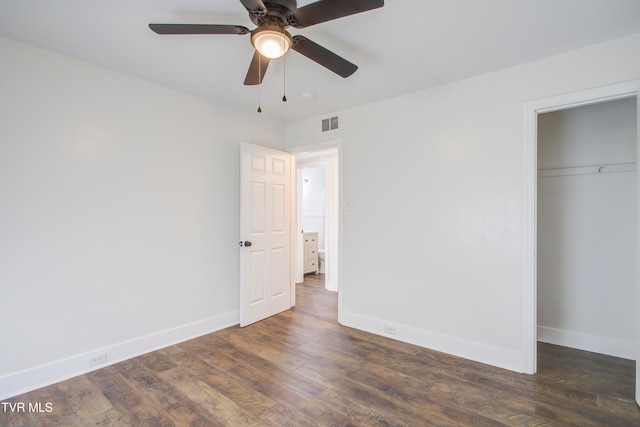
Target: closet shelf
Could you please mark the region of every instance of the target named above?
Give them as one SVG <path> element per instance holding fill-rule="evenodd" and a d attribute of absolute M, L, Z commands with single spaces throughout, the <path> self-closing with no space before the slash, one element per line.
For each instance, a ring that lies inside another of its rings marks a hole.
<path fill-rule="evenodd" d="M 637 171 L 637 162 L 631 162 L 629 163 L 603 164 L 597 165 L 573 167 L 538 169 L 538 177 L 551 177 L 560 176 L 583 175 L 597 174 L 633 172 Z"/>

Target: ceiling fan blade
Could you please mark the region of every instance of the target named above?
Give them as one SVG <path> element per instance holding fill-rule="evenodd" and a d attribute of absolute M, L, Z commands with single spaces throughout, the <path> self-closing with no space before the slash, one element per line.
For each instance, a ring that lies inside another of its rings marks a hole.
<path fill-rule="evenodd" d="M 348 77 L 354 73 L 358 68 L 356 65 L 314 42 L 301 35 L 297 35 L 293 37 L 293 44 L 292 49 L 314 61 L 344 78 Z"/>
<path fill-rule="evenodd" d="M 265 74 L 270 61 L 270 59 L 266 57 L 262 56 L 256 51 L 255 52 L 248 71 L 243 85 L 256 85 L 261 84 Z"/>
<path fill-rule="evenodd" d="M 295 10 L 292 15 L 294 23 L 291 24 L 298 28 L 302 28 L 347 16 L 375 9 L 384 6 L 384 0 L 321 0 Z"/>
<path fill-rule="evenodd" d="M 243 26 L 235 25 L 224 25 L 202 24 L 152 24 L 148 24 L 151 30 L 158 34 L 165 35 L 190 34 L 234 34 L 241 35 L 250 33 L 249 29 Z"/>
<path fill-rule="evenodd" d="M 247 10 L 247 11 L 252 12 L 257 12 L 261 14 L 265 14 L 267 12 L 267 8 L 261 0 L 240 0 L 240 1 Z"/>

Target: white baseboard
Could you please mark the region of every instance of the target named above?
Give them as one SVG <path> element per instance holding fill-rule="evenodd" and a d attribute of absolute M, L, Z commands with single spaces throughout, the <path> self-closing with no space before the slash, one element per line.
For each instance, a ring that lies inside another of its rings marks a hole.
<path fill-rule="evenodd" d="M 636 355 L 634 342 L 577 332 L 541 326 L 537 326 L 538 341 L 603 354 L 609 355 L 622 358 L 635 360 Z"/>
<path fill-rule="evenodd" d="M 523 356 L 519 351 L 511 350 L 493 346 L 448 335 L 441 334 L 430 331 L 386 321 L 357 314 L 343 312 L 340 319 L 342 325 L 405 342 L 482 363 L 518 372 L 524 372 Z M 390 329 L 394 330 L 395 334 L 384 332 Z"/>
<path fill-rule="evenodd" d="M 60 360 L 19 372 L 0 377 L 0 401 L 77 376 L 98 369 L 147 353 L 235 325 L 239 324 L 239 311 L 234 311 L 189 324 L 144 336 L 110 346 L 96 349 Z M 88 361 L 91 356 L 107 353 L 106 362 L 92 367 L 88 367 Z"/>

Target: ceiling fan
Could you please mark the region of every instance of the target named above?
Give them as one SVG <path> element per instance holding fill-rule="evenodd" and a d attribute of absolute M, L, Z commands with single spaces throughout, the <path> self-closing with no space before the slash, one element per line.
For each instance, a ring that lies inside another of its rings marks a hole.
<path fill-rule="evenodd" d="M 252 31 L 241 25 L 191 24 L 149 24 L 150 29 L 160 35 L 193 34 L 233 34 L 240 35 L 251 34 L 251 43 L 256 49 L 244 82 L 245 85 L 256 85 L 261 84 L 271 59 L 279 58 L 292 49 L 314 61 L 344 78 L 350 76 L 357 70 L 357 66 L 329 50 L 301 35 L 291 36 L 286 27 L 302 28 L 378 8 L 384 6 L 384 0 L 322 0 L 297 8 L 297 0 L 239 0 L 249 13 L 249 18 L 257 27 Z"/>

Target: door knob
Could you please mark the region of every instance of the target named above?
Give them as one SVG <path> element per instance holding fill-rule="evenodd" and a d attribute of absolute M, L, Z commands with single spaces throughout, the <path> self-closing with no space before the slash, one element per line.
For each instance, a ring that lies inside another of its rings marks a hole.
<path fill-rule="evenodd" d="M 252 246 L 252 242 L 250 241 L 243 241 L 245 242 L 240 241 L 239 243 L 241 247 L 243 246 L 248 247 Z"/>

